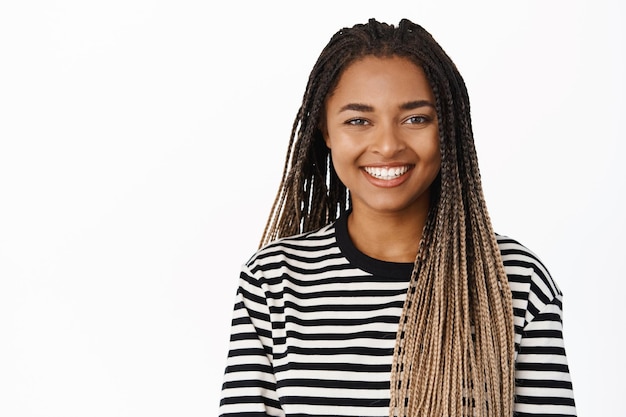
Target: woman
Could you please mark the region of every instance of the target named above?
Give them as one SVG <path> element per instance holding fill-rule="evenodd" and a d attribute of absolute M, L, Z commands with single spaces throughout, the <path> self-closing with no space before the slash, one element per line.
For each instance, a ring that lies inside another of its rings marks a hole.
<path fill-rule="evenodd" d="M 231 343 L 220 411 L 222 416 L 453 416 L 576 415 L 561 331 L 561 293 L 540 261 L 517 241 L 494 234 L 485 205 L 471 129 L 469 100 L 463 80 L 452 61 L 424 29 L 405 19 L 396 27 L 372 20 L 367 23 L 338 31 L 323 50 L 312 72 L 294 125 L 281 185 L 259 249 L 243 268 L 233 322 Z"/>

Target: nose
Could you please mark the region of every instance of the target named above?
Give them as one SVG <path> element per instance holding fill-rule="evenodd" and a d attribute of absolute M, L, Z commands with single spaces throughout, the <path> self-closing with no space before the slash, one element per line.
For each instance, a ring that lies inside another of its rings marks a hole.
<path fill-rule="evenodd" d="M 401 152 L 406 148 L 406 144 L 400 134 L 394 126 L 390 125 L 379 125 L 374 136 L 371 147 L 372 151 L 386 158 L 392 158 Z"/>

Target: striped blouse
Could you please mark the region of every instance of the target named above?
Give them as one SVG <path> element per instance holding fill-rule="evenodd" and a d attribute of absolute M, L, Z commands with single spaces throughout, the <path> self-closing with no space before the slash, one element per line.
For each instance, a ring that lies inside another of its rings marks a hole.
<path fill-rule="evenodd" d="M 258 417 L 265 416 L 299 417 L 304 416 L 388 416 L 391 365 L 399 320 L 413 266 L 409 263 L 391 263 L 371 258 L 358 251 L 349 240 L 345 218 L 339 220 L 317 231 L 278 240 L 259 250 L 242 269 L 233 316 L 230 344 L 220 406 L 220 416 Z M 573 394 L 562 336 L 562 294 L 543 265 L 533 253 L 512 239 L 497 236 L 513 296 L 515 335 L 515 416 L 576 416 Z"/>

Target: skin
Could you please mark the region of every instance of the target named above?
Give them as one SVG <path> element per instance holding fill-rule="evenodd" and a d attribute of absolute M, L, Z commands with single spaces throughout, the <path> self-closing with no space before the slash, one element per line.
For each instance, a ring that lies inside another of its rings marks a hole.
<path fill-rule="evenodd" d="M 396 262 L 414 262 L 429 208 L 429 190 L 440 169 L 441 161 L 439 146 L 438 124 L 433 93 L 422 69 L 406 58 L 366 56 L 349 65 L 340 77 L 337 87 L 328 97 L 325 104 L 325 123 L 322 127 L 325 142 L 331 153 L 334 167 L 343 184 L 350 190 L 352 201 L 352 212 L 348 219 L 348 231 L 355 246 L 366 255 L 382 260 Z"/>

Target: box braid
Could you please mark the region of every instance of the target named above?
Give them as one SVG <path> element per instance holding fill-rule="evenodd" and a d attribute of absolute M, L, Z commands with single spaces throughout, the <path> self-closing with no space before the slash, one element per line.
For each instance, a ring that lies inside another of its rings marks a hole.
<path fill-rule="evenodd" d="M 371 19 L 368 23 L 342 29 L 333 36 L 320 55 L 310 75 L 302 103 L 293 126 L 281 184 L 262 238 L 261 245 L 281 237 L 313 230 L 328 224 L 350 208 L 349 192 L 336 175 L 322 136 L 325 100 L 334 90 L 343 71 L 356 60 L 369 55 L 380 57 L 398 56 L 408 58 L 424 70 L 435 97 L 442 160 L 440 173 L 432 188 L 433 197 L 416 260 L 399 325 L 393 359 L 391 381 L 390 416 L 471 416 L 492 417 L 513 416 L 514 353 L 512 297 L 483 195 L 471 124 L 469 98 L 464 82 L 455 65 L 428 32 L 405 18 L 396 27 Z"/>

